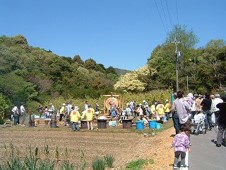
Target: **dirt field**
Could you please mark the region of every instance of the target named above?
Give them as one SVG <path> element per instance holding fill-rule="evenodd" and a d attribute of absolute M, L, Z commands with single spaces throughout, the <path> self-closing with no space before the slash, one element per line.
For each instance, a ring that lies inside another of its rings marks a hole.
<path fill-rule="evenodd" d="M 28 145 L 35 149 L 36 145 L 39 149 L 40 157 L 44 157 L 44 148 L 48 145 L 50 152 L 49 157 L 56 160 L 56 149 L 59 153 L 59 160 L 61 161 L 67 159 L 77 164 L 81 164 L 81 158 L 87 162 L 87 169 L 90 169 L 92 160 L 96 158 L 101 158 L 106 155 L 113 155 L 115 159 L 114 165 L 114 169 L 125 169 L 125 165 L 133 160 L 146 159 L 153 159 L 155 163 L 146 165 L 144 169 L 148 170 L 155 169 L 163 170 L 172 169 L 170 165 L 173 161 L 173 151 L 170 147 L 172 140 L 170 136 L 174 133 L 174 129 L 172 128 L 159 132 L 153 137 L 151 133 L 145 136 L 143 132 L 137 133 L 134 126 L 132 130 L 128 129 L 122 129 L 122 127 L 102 129 L 94 129 L 92 132 L 82 128 L 79 132 L 74 132 L 68 127 L 61 126 L 58 128 L 50 128 L 47 126 L 41 126 L 33 128 L 17 126 L 2 128 L 0 130 L 0 160 L 4 160 L 4 145 L 9 146 L 11 142 L 19 151 L 19 154 L 22 158 L 27 152 Z M 150 132 L 150 130 L 147 126 L 144 132 Z M 64 154 L 67 147 L 68 155 Z M 84 158 L 82 158 L 82 153 L 84 153 Z"/>

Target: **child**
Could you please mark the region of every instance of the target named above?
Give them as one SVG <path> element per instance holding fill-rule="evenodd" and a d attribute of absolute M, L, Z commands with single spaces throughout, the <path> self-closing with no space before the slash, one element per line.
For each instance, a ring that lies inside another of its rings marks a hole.
<path fill-rule="evenodd" d="M 186 131 L 188 130 L 184 129 L 181 129 L 181 132 L 175 136 L 173 141 L 172 143 L 172 147 L 174 147 L 175 154 L 174 163 L 174 168 L 177 168 L 178 166 L 179 161 L 179 157 L 181 158 L 180 165 L 182 167 L 186 167 L 185 162 L 185 158 L 187 149 L 189 149 L 190 145 L 189 137 L 187 136 Z"/>

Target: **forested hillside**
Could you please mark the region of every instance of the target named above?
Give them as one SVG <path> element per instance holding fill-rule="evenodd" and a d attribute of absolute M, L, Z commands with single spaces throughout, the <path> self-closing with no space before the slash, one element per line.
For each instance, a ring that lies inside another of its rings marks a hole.
<path fill-rule="evenodd" d="M 72 97 L 74 98 L 97 97 L 101 94 L 109 93 L 113 89 L 113 85 L 118 78 L 118 75 L 113 67 L 105 68 L 103 64 L 98 64 L 92 59 L 90 59 L 83 61 L 79 55 L 77 55 L 72 58 L 59 56 L 43 49 L 29 46 L 25 37 L 20 35 L 13 37 L 8 37 L 4 36 L 0 37 L 0 93 L 10 104 L 18 104 L 21 102 L 36 101 L 42 103 L 56 97 L 61 96 L 65 98 Z"/>
<path fill-rule="evenodd" d="M 217 40 L 211 40 L 203 47 L 199 48 L 195 48 L 198 41 L 198 39 L 192 31 L 187 31 L 185 27 L 179 26 L 175 26 L 175 28 L 171 31 L 163 44 L 157 46 L 152 52 L 148 59 L 147 66 L 144 67 L 121 76 L 118 82 L 114 86 L 115 89 L 121 89 L 122 91 L 139 92 L 164 89 L 169 89 L 176 92 L 176 62 L 178 66 L 178 78 L 179 90 L 186 92 L 184 93 L 190 92 L 202 94 L 206 92 L 224 94 L 226 91 L 226 46 L 225 41 L 221 39 Z M 177 36 L 177 44 L 175 45 L 175 39 Z M 177 56 L 176 53 L 176 46 L 177 45 Z"/>

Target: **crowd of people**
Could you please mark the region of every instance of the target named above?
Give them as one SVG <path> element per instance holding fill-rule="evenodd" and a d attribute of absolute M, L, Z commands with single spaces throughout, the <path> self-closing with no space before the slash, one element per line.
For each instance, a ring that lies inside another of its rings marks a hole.
<path fill-rule="evenodd" d="M 170 112 L 171 104 L 167 98 L 164 103 L 160 101 L 154 101 L 151 105 L 145 100 L 137 105 L 136 101 L 127 102 L 124 108 L 120 108 L 113 103 L 110 103 L 110 107 L 108 111 L 108 116 L 122 123 L 122 119 L 132 119 L 133 123 L 137 120 L 143 120 L 145 125 L 147 125 L 149 119 L 155 119 L 162 122 L 166 122 L 171 116 Z M 73 130 L 79 130 L 79 122 L 84 119 L 87 120 L 88 129 L 93 129 L 93 121 L 97 116 L 100 111 L 98 104 L 96 102 L 95 108 L 92 108 L 88 101 L 84 101 L 84 108 L 80 109 L 80 112 L 78 106 L 74 106 L 69 102 L 63 103 L 57 110 L 52 102 L 47 106 L 44 107 L 40 104 L 37 109 L 39 115 L 35 115 L 35 118 L 50 119 L 54 112 L 56 115 L 56 119 L 61 122 L 66 126 L 67 125 L 72 124 Z M 24 126 L 24 122 L 26 115 L 26 111 L 23 105 L 18 108 L 16 105 L 12 110 L 12 116 L 15 125 L 20 124 Z M 20 123 L 19 121 L 20 118 Z"/>
<path fill-rule="evenodd" d="M 219 94 L 211 95 L 208 92 L 204 95 L 190 93 L 186 95 L 181 91 L 173 94 L 170 101 L 166 98 L 164 102 L 160 101 L 154 101 L 151 105 L 145 100 L 141 103 L 137 104 L 136 101 L 133 101 L 126 103 L 125 108 L 119 108 L 113 103 L 109 103 L 110 106 L 108 112 L 110 117 L 122 122 L 123 119 L 143 120 L 146 125 L 148 124 L 148 120 L 155 119 L 163 123 L 172 118 L 176 134 L 172 143 L 175 152 L 174 167 L 176 168 L 179 166 L 186 167 L 185 161 L 186 153 L 191 147 L 190 137 L 190 133 L 193 132 L 197 135 L 200 134 L 205 134 L 209 131 L 211 131 L 214 126 L 217 126 L 218 131 L 216 139 L 216 146 L 219 147 L 223 144 L 226 145 L 226 96 L 220 96 Z M 86 102 L 85 100 L 84 107 L 80 113 L 78 106 L 73 106 L 70 102 L 64 103 L 57 111 L 52 103 L 50 103 L 49 107 L 43 107 L 39 104 L 38 110 L 40 118 L 50 118 L 55 112 L 58 120 L 64 124 L 65 126 L 69 124 L 73 131 L 79 131 L 80 129 L 81 120 L 86 120 L 88 130 L 93 130 L 94 128 L 93 122 L 95 117 L 100 111 L 98 103 L 97 102 L 94 110 L 87 100 Z M 12 118 L 15 125 L 25 126 L 26 110 L 22 102 L 20 107 L 14 106 L 12 110 Z"/>
<path fill-rule="evenodd" d="M 186 166 L 185 161 L 186 151 L 190 149 L 191 144 L 190 139 L 190 135 L 192 127 L 195 126 L 196 130 L 195 131 L 197 135 L 201 133 L 205 134 L 209 131 L 211 131 L 214 126 L 218 126 L 218 131 L 216 145 L 218 147 L 225 143 L 226 133 L 226 96 L 219 97 L 221 96 L 219 94 L 211 95 L 208 92 L 204 95 L 199 95 L 190 93 L 187 95 L 180 91 L 179 91 L 173 95 L 176 99 L 172 102 L 172 106 L 171 111 L 174 124 L 175 132 L 176 130 L 176 135 L 171 146 L 174 147 L 175 154 L 174 167 L 182 166 L 182 167 Z M 179 160 L 180 157 L 180 162 Z"/>
<path fill-rule="evenodd" d="M 167 121 L 171 116 L 170 113 L 171 105 L 168 99 L 166 99 L 164 103 L 161 101 L 154 101 L 150 106 L 149 103 L 145 100 L 143 100 L 143 103 L 141 103 L 137 104 L 136 101 L 132 101 L 127 103 L 124 109 L 117 108 L 116 105 L 112 104 L 110 104 L 109 115 L 110 116 L 117 119 L 121 122 L 124 119 L 132 119 L 133 121 L 138 120 L 143 120 L 145 125 L 149 124 L 148 123 L 148 120 L 152 119 L 156 119 L 158 121 L 162 122 L 162 123 Z"/>

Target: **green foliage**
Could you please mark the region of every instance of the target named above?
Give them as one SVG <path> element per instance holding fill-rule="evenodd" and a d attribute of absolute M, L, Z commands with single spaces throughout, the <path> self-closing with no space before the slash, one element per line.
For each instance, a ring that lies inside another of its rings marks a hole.
<path fill-rule="evenodd" d="M 4 96 L 8 97 L 12 102 L 13 100 L 14 104 L 20 104 L 20 102 L 27 102 L 27 101 L 35 99 L 37 97 L 37 93 L 33 84 L 25 81 L 22 77 L 18 76 L 15 72 L 10 72 L 12 73 L 5 74 L 1 76 L 0 77 L 0 90 Z"/>
<path fill-rule="evenodd" d="M 37 163 L 39 159 L 38 156 L 38 149 L 36 146 L 35 150 L 35 153 L 32 152 L 32 149 L 30 145 L 29 147 L 29 155 L 26 156 L 24 162 L 24 163 L 29 170 L 36 170 L 37 168 Z"/>
<path fill-rule="evenodd" d="M 25 165 L 24 165 L 23 161 L 22 161 L 16 156 L 17 157 L 12 157 L 8 162 L 7 160 L 7 164 L 4 165 L 5 169 L 16 170 L 20 170 L 18 169 L 22 170 L 25 169 Z"/>
<path fill-rule="evenodd" d="M 172 91 L 166 90 L 153 90 L 153 91 L 145 93 L 125 93 L 122 95 L 124 107 L 127 105 L 125 104 L 132 101 L 136 101 L 137 104 L 142 103 L 144 99 L 145 100 L 150 104 L 151 104 L 155 101 L 162 101 L 162 102 L 166 100 L 164 99 L 170 99 L 170 94 L 171 96 Z"/>
<path fill-rule="evenodd" d="M 3 124 L 4 122 L 5 117 L 7 110 L 9 107 L 9 105 L 4 96 L 0 93 L 0 124 Z"/>
<path fill-rule="evenodd" d="M 173 29 L 169 34 L 166 40 L 166 43 L 171 43 L 175 41 L 175 37 L 176 39 L 176 40 L 180 42 L 182 46 L 184 46 L 186 48 L 194 48 L 195 46 L 198 42 L 199 41 L 197 37 L 192 30 L 188 31 L 186 27 L 186 26 L 175 25 Z"/>
<path fill-rule="evenodd" d="M 178 45 L 178 49 L 181 53 L 181 55 L 178 59 L 178 63 L 179 67 L 178 71 L 179 73 L 179 86 L 180 90 L 187 92 L 200 93 L 204 93 L 207 91 L 212 92 L 210 91 L 216 92 L 225 91 L 226 81 L 224 71 L 225 73 L 225 42 L 222 40 L 211 40 L 207 44 L 205 48 L 201 49 L 194 49 L 195 44 L 198 42 L 198 38 L 194 34 L 192 31 L 187 31 L 186 27 L 176 26 L 175 27 L 166 39 L 166 43 L 160 46 L 156 47 L 151 56 L 148 60 L 148 66 L 151 71 L 150 80 L 147 87 L 148 90 L 159 89 L 172 89 L 176 90 L 176 67 L 175 44 L 171 43 L 176 39 L 181 42 Z"/>
<path fill-rule="evenodd" d="M 55 162 L 47 159 L 43 160 L 41 160 L 39 161 L 39 165 L 38 169 L 41 170 L 54 170 Z"/>
<path fill-rule="evenodd" d="M 104 159 L 106 163 L 107 167 L 112 168 L 113 168 L 113 164 L 115 159 L 114 159 L 113 155 L 107 155 L 103 157 L 105 158 Z"/>
<path fill-rule="evenodd" d="M 85 154 L 83 150 L 80 150 L 80 165 L 79 166 L 80 170 L 85 170 L 87 163 L 85 159 Z"/>
<path fill-rule="evenodd" d="M 143 166 L 147 164 L 152 164 L 155 162 L 153 160 L 149 160 L 139 159 L 140 160 L 132 161 L 126 165 L 126 169 L 129 170 L 142 170 Z"/>
<path fill-rule="evenodd" d="M 61 96 L 66 98 L 70 95 L 76 98 L 84 98 L 87 96 L 96 97 L 105 92 L 109 92 L 113 90 L 113 82 L 117 80 L 117 75 L 112 67 L 112 73 L 107 72 L 103 64 L 98 64 L 93 59 L 89 59 L 84 62 L 77 54 L 73 59 L 69 57 L 60 57 L 54 54 L 50 51 L 38 48 L 30 47 L 27 42 L 26 38 L 21 35 L 13 37 L 8 37 L 4 36 L 0 37 L 0 92 L 8 98 L 12 104 L 17 104 L 22 101 L 28 103 L 34 101 L 42 103 L 56 97 Z"/>
<path fill-rule="evenodd" d="M 75 165 L 72 163 L 71 163 L 67 160 L 65 161 L 63 161 L 62 165 L 61 163 L 59 169 L 62 170 L 74 170 L 75 169 Z"/>
<path fill-rule="evenodd" d="M 103 159 L 97 158 L 96 159 L 92 161 L 92 166 L 93 170 L 104 170 L 106 166 L 105 163 L 105 161 Z"/>

